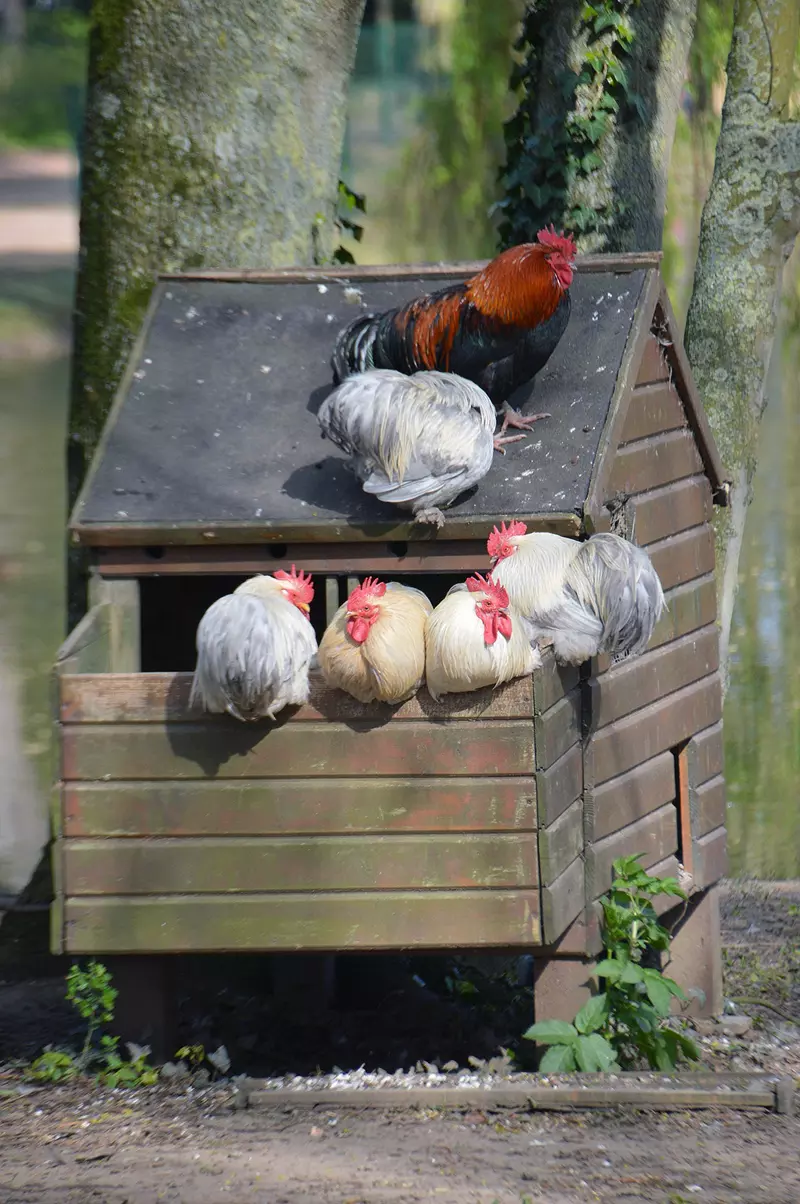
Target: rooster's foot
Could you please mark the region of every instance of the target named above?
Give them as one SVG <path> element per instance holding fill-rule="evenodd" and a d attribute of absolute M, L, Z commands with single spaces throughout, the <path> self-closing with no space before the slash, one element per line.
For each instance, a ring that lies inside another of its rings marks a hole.
<path fill-rule="evenodd" d="M 505 454 L 505 444 L 514 443 L 525 438 L 525 434 L 518 434 L 520 435 L 506 436 L 498 435 L 494 437 L 493 445 L 495 450 Z"/>
<path fill-rule="evenodd" d="M 432 525 L 438 528 L 442 528 L 445 523 L 445 518 L 443 513 L 436 507 L 430 507 L 416 510 L 413 519 L 417 522 Z"/>
<path fill-rule="evenodd" d="M 502 436 L 507 428 L 518 429 L 525 431 L 530 429 L 536 422 L 542 419 L 551 417 L 550 413 L 541 413 L 534 415 L 524 417 L 510 406 L 506 404 L 504 411 L 504 416 L 500 434 Z"/>

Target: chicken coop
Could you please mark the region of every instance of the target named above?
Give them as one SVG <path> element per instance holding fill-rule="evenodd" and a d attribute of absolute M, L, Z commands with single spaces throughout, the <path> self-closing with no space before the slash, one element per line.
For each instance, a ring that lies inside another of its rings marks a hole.
<path fill-rule="evenodd" d="M 52 949 L 58 952 L 165 962 L 166 955 L 193 953 L 496 950 L 534 953 L 536 1015 L 571 1017 L 600 940 L 596 901 L 609 888 L 614 858 L 637 853 L 655 873 L 679 875 L 691 897 L 676 926 L 671 973 L 706 992 L 706 1010 L 719 1007 L 719 944 L 714 886 L 727 867 L 712 507 L 727 504 L 726 481 L 674 322 L 655 254 L 578 259 L 568 329 L 543 371 L 513 399 L 524 409 L 549 412 L 528 438 L 508 447 L 474 491 L 453 505 L 442 530 L 422 527 L 364 494 L 337 449 L 321 437 L 315 413 L 332 386 L 330 356 L 336 334 L 362 308 L 378 311 L 472 274 L 475 264 L 185 274 L 160 277 L 69 530 L 91 561 L 90 608 L 62 647 L 57 663 L 60 775 L 54 805 Z M 611 530 L 647 548 L 663 584 L 667 606 L 645 654 L 613 665 L 603 656 L 578 668 L 559 668 L 547 653 L 541 670 L 500 688 L 433 700 L 424 690 L 403 705 L 363 704 L 316 683 L 308 705 L 250 725 L 189 709 L 196 625 L 209 605 L 249 576 L 295 563 L 315 576 L 311 617 L 318 635 L 354 583 L 367 574 L 420 586 L 435 604 L 465 574 L 487 570 L 486 538 L 494 524 L 510 518 L 578 540 Z"/>

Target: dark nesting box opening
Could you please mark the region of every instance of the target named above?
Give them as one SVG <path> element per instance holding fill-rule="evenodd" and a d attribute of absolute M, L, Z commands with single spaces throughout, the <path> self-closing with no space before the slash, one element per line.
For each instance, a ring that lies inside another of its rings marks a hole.
<path fill-rule="evenodd" d="M 197 627 L 204 613 L 219 597 L 232 592 L 251 574 L 241 575 L 175 576 L 143 577 L 140 582 L 141 612 L 141 667 L 143 672 L 188 672 L 194 669 L 196 658 L 195 638 Z M 382 580 L 394 580 L 422 590 L 435 607 L 453 585 L 465 579 L 464 573 L 411 574 L 383 574 Z M 321 638 L 327 624 L 325 580 L 331 575 L 316 573 L 314 577 L 315 595 L 311 609 L 311 619 L 317 638 Z M 347 598 L 348 575 L 336 575 L 339 604 Z M 486 571 L 486 565 L 475 571 Z M 366 574 L 357 574 L 360 581 Z"/>

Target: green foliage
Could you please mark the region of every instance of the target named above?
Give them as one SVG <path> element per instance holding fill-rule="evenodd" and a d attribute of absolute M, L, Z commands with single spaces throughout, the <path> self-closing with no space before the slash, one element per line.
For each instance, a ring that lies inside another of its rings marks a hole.
<path fill-rule="evenodd" d="M 81 125 L 86 85 L 88 50 L 89 17 L 68 8 L 55 8 L 49 11 L 27 10 L 27 39 L 21 47 L 5 48 L 0 54 L 0 147 L 67 148 L 74 145 Z"/>
<path fill-rule="evenodd" d="M 63 1083 L 83 1074 L 93 1073 L 97 1081 L 108 1087 L 127 1086 L 149 1086 L 158 1082 L 158 1071 L 148 1064 L 149 1049 L 128 1044 L 129 1059 L 125 1059 L 119 1052 L 119 1037 L 102 1034 L 98 1046 L 94 1043 L 98 1031 L 113 1020 L 117 990 L 113 987 L 110 973 L 104 965 L 92 959 L 84 968 L 74 963 L 67 976 L 66 998 L 86 1023 L 86 1033 L 81 1051 L 77 1055 L 68 1050 L 58 1050 L 46 1045 L 42 1054 L 29 1065 L 26 1076 L 35 1082 Z"/>
<path fill-rule="evenodd" d="M 570 1024 L 555 1020 L 537 1022 L 523 1036 L 548 1047 L 538 1068 L 546 1072 L 583 1070 L 604 1071 L 634 1066 L 644 1058 L 652 1069 L 672 1070 L 681 1058 L 696 1060 L 699 1054 L 693 1041 L 682 1033 L 663 1025 L 670 1012 L 673 998 L 686 999 L 681 987 L 659 970 L 641 964 L 648 953 L 669 951 L 670 932 L 659 923 L 652 900 L 661 893 L 683 899 L 687 898 L 675 879 L 651 877 L 640 865 L 639 854 L 614 861 L 614 879 L 609 893 L 601 901 L 603 913 L 602 937 L 606 956 L 595 966 L 596 977 L 604 982 L 605 990 L 591 997 Z"/>
<path fill-rule="evenodd" d="M 401 233 L 393 241 L 393 253 L 400 258 L 445 259 L 476 258 L 493 255 L 496 243 L 496 225 L 492 210 L 499 196 L 498 172 L 503 156 L 502 126 L 512 107 L 507 85 L 508 63 L 524 0 L 463 0 L 454 18 L 449 43 L 449 71 L 438 86 L 420 102 L 419 132 L 411 139 L 392 178 L 390 188 L 392 227 Z"/>
<path fill-rule="evenodd" d="M 343 180 L 338 181 L 338 202 L 335 226 L 340 237 L 347 236 L 358 242 L 362 241 L 364 230 L 358 219 L 366 215 L 366 199 L 364 195 L 356 193 Z M 334 263 L 345 264 L 355 264 L 354 255 L 341 244 L 334 250 L 332 258 Z"/>
<path fill-rule="evenodd" d="M 501 246 L 532 240 L 537 230 L 554 219 L 579 235 L 604 232 L 612 215 L 611 206 L 581 199 L 581 183 L 589 182 L 603 164 L 604 140 L 618 121 L 633 120 L 641 115 L 642 100 L 630 87 L 626 64 L 635 35 L 629 17 L 638 0 L 593 0 L 584 4 L 573 41 L 578 57 L 577 69 L 565 68 L 555 80 L 561 102 L 560 113 L 544 116 L 538 112 L 540 81 L 545 68 L 544 56 L 545 40 L 555 0 L 531 0 L 516 47 L 523 60 L 512 70 L 510 89 L 521 96 L 516 114 L 505 124 L 506 164 L 501 173 L 506 197 L 499 203 Z M 615 212 L 619 214 L 621 201 L 614 199 Z"/>

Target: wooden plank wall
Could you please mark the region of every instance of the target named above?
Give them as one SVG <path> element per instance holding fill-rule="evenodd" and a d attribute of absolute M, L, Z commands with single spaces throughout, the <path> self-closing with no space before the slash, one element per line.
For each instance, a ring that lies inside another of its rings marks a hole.
<path fill-rule="evenodd" d="M 661 578 L 668 605 L 645 655 L 612 667 L 607 657 L 597 658 L 585 683 L 587 724 L 583 817 L 586 846 L 586 901 L 589 906 L 610 886 L 612 860 L 621 855 L 643 853 L 645 866 L 674 865 L 676 856 L 691 867 L 698 889 L 709 885 L 724 873 L 724 782 L 721 776 L 721 699 L 714 571 L 711 491 L 679 397 L 657 339 L 651 335 L 644 354 L 609 480 L 606 502 L 616 505 L 612 527 L 647 549 Z M 678 758 L 685 749 L 690 821 L 681 828 Z"/>
<path fill-rule="evenodd" d="M 535 716 L 531 678 L 436 704 L 425 691 L 401 707 L 365 706 L 317 682 L 308 705 L 282 721 L 245 725 L 188 709 L 190 675 L 119 673 L 68 675 L 60 678 L 62 863 L 65 951 L 79 953 L 290 949 L 323 950 L 416 947 L 533 945 L 541 942 L 536 798 L 540 784 L 553 814 L 563 797 L 580 797 L 578 702 L 555 668 L 538 683 L 545 706 Z M 534 762 L 534 723 L 541 742 L 540 759 Z"/>
<path fill-rule="evenodd" d="M 551 651 L 544 651 L 542 670 L 534 675 L 534 723 L 536 738 L 536 772 L 540 879 L 543 941 L 551 945 L 583 909 L 585 896 L 583 852 L 583 803 L 582 693 L 579 669 L 557 666 Z"/>

